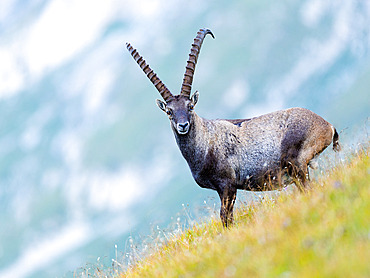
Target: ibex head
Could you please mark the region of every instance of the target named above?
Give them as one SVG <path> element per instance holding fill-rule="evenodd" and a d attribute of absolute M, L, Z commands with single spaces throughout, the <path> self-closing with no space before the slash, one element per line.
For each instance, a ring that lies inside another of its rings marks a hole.
<path fill-rule="evenodd" d="M 126 45 L 128 50 L 141 68 L 162 96 L 164 101 L 157 99 L 156 102 L 160 109 L 167 113 L 171 122 L 173 128 L 180 134 L 187 134 L 192 124 L 192 116 L 194 113 L 194 107 L 198 100 L 199 94 L 197 91 L 190 97 L 195 68 L 202 43 L 206 35 L 209 34 L 214 38 L 214 36 L 209 29 L 200 29 L 197 34 L 192 45 L 187 63 L 182 85 L 180 94 L 174 96 L 149 66 L 136 50 L 128 42 Z"/>
<path fill-rule="evenodd" d="M 189 130 L 192 123 L 192 117 L 194 113 L 194 107 L 198 100 L 199 94 L 197 90 L 190 98 L 186 96 L 180 95 L 175 96 L 166 103 L 158 99 L 156 101 L 159 108 L 165 112 L 166 112 L 171 122 L 172 126 L 178 133 L 183 135 L 188 133 Z"/>

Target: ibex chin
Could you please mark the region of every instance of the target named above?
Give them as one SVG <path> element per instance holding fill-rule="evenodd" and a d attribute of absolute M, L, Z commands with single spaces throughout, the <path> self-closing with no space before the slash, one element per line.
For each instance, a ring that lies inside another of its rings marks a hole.
<path fill-rule="evenodd" d="M 335 128 L 321 117 L 307 109 L 301 108 L 292 108 L 278 111 L 249 119 L 222 119 L 210 120 L 202 118 L 195 113 L 194 108 L 198 101 L 199 95 L 197 91 L 191 95 L 191 91 L 194 72 L 201 46 L 206 35 L 210 34 L 214 39 L 212 32 L 207 29 L 200 29 L 192 45 L 183 80 L 181 91 L 180 95 L 173 95 L 134 48 L 128 42 L 126 45 L 128 50 L 149 79 L 154 85 L 164 100 L 156 100 L 158 107 L 168 115 L 177 144 L 191 171 L 194 179 L 199 186 L 216 190 L 221 200 L 220 217 L 225 228 L 233 222 L 233 210 L 237 189 L 256 191 L 272 190 L 293 182 L 301 191 L 309 187 L 308 167 L 311 160 L 319 154 L 333 141 L 333 149 L 338 151 L 340 147 L 338 141 L 339 136 Z"/>

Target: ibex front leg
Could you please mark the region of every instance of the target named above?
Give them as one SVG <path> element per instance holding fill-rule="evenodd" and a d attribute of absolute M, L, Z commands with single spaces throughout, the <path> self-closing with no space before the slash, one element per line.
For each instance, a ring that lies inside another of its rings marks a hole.
<path fill-rule="evenodd" d="M 218 190 L 218 193 L 220 197 L 221 201 L 220 217 L 222 221 L 224 227 L 226 228 L 233 223 L 233 209 L 236 197 L 236 194 L 237 190 L 230 186 L 225 187 L 225 188 Z"/>

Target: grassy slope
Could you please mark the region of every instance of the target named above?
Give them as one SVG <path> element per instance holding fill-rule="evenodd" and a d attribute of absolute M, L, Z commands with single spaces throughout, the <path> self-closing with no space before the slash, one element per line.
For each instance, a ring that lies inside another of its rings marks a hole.
<path fill-rule="evenodd" d="M 336 167 L 325 179 L 316 182 L 313 190 L 307 194 L 294 194 L 281 196 L 274 201 L 269 200 L 239 209 L 235 226 L 225 231 L 217 220 L 203 225 L 197 225 L 179 235 L 162 248 L 122 275 L 124 277 L 243 277 L 251 276 L 264 277 L 370 277 L 370 171 L 369 150 L 353 158 L 350 163 Z"/>

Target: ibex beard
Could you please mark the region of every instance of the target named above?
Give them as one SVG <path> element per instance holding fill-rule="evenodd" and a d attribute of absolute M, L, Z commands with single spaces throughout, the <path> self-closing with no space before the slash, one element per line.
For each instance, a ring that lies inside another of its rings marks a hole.
<path fill-rule="evenodd" d="M 199 98 L 199 92 L 191 93 L 194 72 L 201 46 L 206 35 L 210 34 L 214 39 L 212 32 L 208 29 L 200 29 L 197 34 L 192 45 L 187 63 L 180 95 L 173 95 L 139 54 L 131 45 L 127 43 L 127 48 L 135 60 L 159 92 L 163 99 L 156 101 L 159 108 L 167 114 L 178 146 L 189 166 L 194 179 L 199 186 L 217 191 L 221 200 L 220 217 L 225 228 L 233 222 L 233 209 L 238 189 L 254 191 L 272 190 L 293 182 L 302 192 L 309 187 L 309 176 L 308 167 L 311 161 L 333 142 L 333 149 L 338 151 L 340 147 L 338 141 L 339 137 L 335 128 L 321 117 L 309 110 L 302 108 L 292 108 L 274 112 L 250 119 L 225 119 L 209 120 L 198 116 L 194 110 Z"/>

